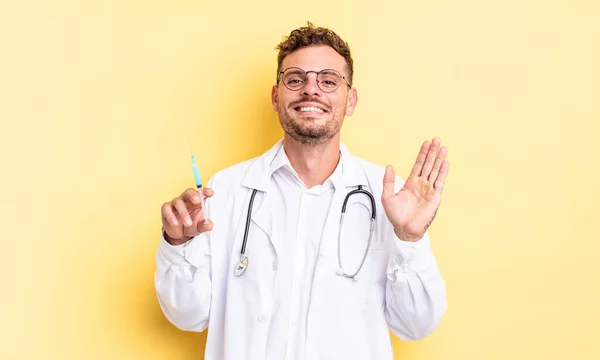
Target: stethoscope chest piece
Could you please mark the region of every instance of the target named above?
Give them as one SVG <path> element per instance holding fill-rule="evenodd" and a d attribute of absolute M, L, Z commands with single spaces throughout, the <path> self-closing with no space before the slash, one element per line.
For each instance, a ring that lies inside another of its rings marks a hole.
<path fill-rule="evenodd" d="M 242 255 L 239 262 L 234 271 L 235 275 L 239 277 L 240 276 L 244 273 L 247 268 L 248 264 L 248 257 L 244 255 Z"/>

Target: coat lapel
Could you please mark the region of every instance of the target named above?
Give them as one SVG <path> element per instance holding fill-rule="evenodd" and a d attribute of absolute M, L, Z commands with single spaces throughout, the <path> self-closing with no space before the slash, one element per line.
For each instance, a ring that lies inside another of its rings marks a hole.
<path fill-rule="evenodd" d="M 270 149 L 261 156 L 256 159 L 249 168 L 242 182 L 242 186 L 248 188 L 250 195 L 254 189 L 258 190 L 254 200 L 251 218 L 252 222 L 267 235 L 278 257 L 282 254 L 279 241 L 277 241 L 280 237 L 274 236 L 273 231 L 272 196 L 269 196 L 270 182 L 270 165 L 279 150 L 283 144 L 283 140 L 280 140 Z M 252 229 L 249 229 L 248 244 L 251 242 Z M 251 197 L 249 195 L 246 207 L 246 212 Z"/>

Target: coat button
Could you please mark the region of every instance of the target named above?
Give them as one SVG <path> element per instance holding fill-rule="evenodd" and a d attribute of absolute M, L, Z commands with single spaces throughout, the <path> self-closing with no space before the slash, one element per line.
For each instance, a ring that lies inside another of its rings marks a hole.
<path fill-rule="evenodd" d="M 404 261 L 404 260 L 402 256 L 398 254 L 397 256 L 396 254 L 395 260 L 396 264 L 401 265 L 399 266 L 403 265 Z"/>
<path fill-rule="evenodd" d="M 263 314 L 262 316 L 261 314 L 258 318 L 259 322 L 263 323 L 267 321 L 268 319 L 268 317 L 267 316 Z"/>

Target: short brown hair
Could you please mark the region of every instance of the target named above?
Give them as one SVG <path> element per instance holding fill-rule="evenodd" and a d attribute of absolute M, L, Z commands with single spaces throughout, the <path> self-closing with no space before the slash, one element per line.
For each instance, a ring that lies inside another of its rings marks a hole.
<path fill-rule="evenodd" d="M 353 62 L 348 44 L 339 37 L 336 33 L 329 29 L 321 27 L 316 27 L 308 21 L 307 26 L 293 30 L 276 48 L 279 52 L 278 56 L 277 79 L 279 79 L 279 74 L 281 70 L 281 66 L 284 59 L 287 55 L 297 50 L 307 47 L 319 45 L 326 45 L 332 48 L 346 60 L 346 70 L 348 73 L 347 79 L 349 84 L 352 85 L 353 71 Z"/>

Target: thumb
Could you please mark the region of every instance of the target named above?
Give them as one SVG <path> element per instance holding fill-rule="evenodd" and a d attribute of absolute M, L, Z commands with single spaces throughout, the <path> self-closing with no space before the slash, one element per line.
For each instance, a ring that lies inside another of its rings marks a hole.
<path fill-rule="evenodd" d="M 197 225 L 197 230 L 201 233 L 212 230 L 214 224 L 213 223 L 210 219 L 205 219 L 205 221 L 203 222 L 198 222 Z"/>
<path fill-rule="evenodd" d="M 390 165 L 389 164 L 386 168 L 385 173 L 383 179 L 383 187 L 382 198 L 387 198 L 394 195 L 395 175 L 394 168 Z"/>

